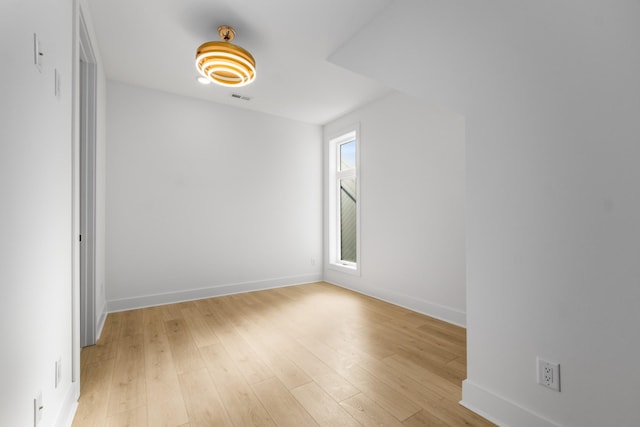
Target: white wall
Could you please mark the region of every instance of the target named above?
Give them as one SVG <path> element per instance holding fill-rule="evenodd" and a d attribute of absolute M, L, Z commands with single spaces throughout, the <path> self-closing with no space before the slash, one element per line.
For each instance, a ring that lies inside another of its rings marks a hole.
<path fill-rule="evenodd" d="M 521 3 L 494 0 L 482 2 L 405 0 L 396 2 L 332 57 L 336 63 L 383 81 L 393 87 L 462 111 L 466 118 L 467 190 L 467 290 L 468 376 L 463 389 L 463 403 L 508 426 L 640 426 L 637 386 L 640 382 L 639 304 L 640 202 L 640 143 L 640 48 L 640 4 L 636 1 L 549 1 Z M 562 390 L 560 394 L 536 385 L 536 355 L 561 362 Z M 413 78 L 404 81 L 379 64 L 397 64 Z M 402 43 L 387 37 L 389 27 L 403 28 Z"/>
<path fill-rule="evenodd" d="M 357 122 L 360 126 L 360 174 L 361 243 L 360 276 L 340 272 L 325 266 L 325 280 L 461 325 L 465 325 L 464 167 L 464 120 L 462 116 L 432 107 L 424 102 L 400 93 L 392 93 L 340 119 L 325 125 L 325 140 Z M 325 260 L 328 260 L 329 242 L 325 235 Z M 327 141 L 325 147 L 325 171 L 327 167 Z"/>
<path fill-rule="evenodd" d="M 42 391 L 44 408 L 41 426 L 61 425 L 69 420 L 79 385 L 71 382 L 72 350 L 72 208 L 72 76 L 73 10 L 72 0 L 54 0 L 46 2 L 30 0 L 12 0 L 2 2 L 0 8 L 0 53 L 4 61 L 0 73 L 0 268 L 0 359 L 2 387 L 0 394 L 0 426 L 33 426 L 33 398 Z M 42 73 L 33 66 L 33 33 L 39 34 L 44 55 Z M 62 383 L 54 388 L 55 361 L 62 359 Z M 60 97 L 54 95 L 54 69 L 60 72 Z"/>
<path fill-rule="evenodd" d="M 108 134 L 107 155 L 107 297 L 110 310 L 115 310 L 317 280 L 321 279 L 322 215 L 321 127 L 115 82 L 109 80 L 107 99 Z M 209 86 L 201 90 L 215 90 Z"/>

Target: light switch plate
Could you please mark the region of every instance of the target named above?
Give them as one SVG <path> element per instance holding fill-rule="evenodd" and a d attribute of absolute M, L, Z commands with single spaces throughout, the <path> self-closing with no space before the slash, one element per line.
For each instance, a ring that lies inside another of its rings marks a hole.
<path fill-rule="evenodd" d="M 34 426 L 37 427 L 39 424 L 42 418 L 42 414 L 44 409 L 43 403 L 42 392 L 40 392 L 36 398 L 34 400 Z"/>

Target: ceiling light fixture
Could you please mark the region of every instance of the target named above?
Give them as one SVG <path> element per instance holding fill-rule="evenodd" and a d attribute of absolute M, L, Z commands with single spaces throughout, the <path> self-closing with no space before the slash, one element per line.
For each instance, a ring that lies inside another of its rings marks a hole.
<path fill-rule="evenodd" d="M 254 58 L 249 52 L 242 48 L 231 43 L 235 36 L 235 30 L 229 26 L 223 25 L 218 28 L 218 33 L 222 41 L 217 42 L 213 41 L 204 43 L 197 49 L 196 58 L 196 67 L 202 76 L 214 83 L 225 86 L 237 87 L 244 86 L 252 82 L 256 76 L 256 66 Z"/>

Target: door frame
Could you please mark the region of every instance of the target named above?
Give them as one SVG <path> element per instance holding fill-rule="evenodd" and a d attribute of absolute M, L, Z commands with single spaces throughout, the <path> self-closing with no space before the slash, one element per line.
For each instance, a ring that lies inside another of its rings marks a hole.
<path fill-rule="evenodd" d="M 79 21 L 79 118 L 80 136 L 79 141 L 80 171 L 79 180 L 80 190 L 80 288 L 80 347 L 96 344 L 96 276 L 95 272 L 96 258 L 95 238 L 96 230 L 96 118 L 97 74 L 96 59 L 83 15 L 80 10 Z"/>

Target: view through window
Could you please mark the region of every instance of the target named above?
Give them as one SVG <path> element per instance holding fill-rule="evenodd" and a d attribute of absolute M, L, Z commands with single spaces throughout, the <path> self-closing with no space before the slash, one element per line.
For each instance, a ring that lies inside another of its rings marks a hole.
<path fill-rule="evenodd" d="M 355 263 L 356 261 L 356 214 L 357 200 L 356 179 L 355 175 L 356 169 L 356 141 L 354 140 L 340 144 L 340 162 L 339 166 L 341 174 L 339 179 L 340 197 L 340 260 Z"/>
<path fill-rule="evenodd" d="M 330 179 L 329 186 L 329 221 L 330 243 L 330 265 L 357 271 L 359 252 L 358 247 L 359 227 L 358 220 L 359 216 L 358 191 L 358 148 L 357 133 L 354 129 L 329 141 L 329 175 Z"/>

